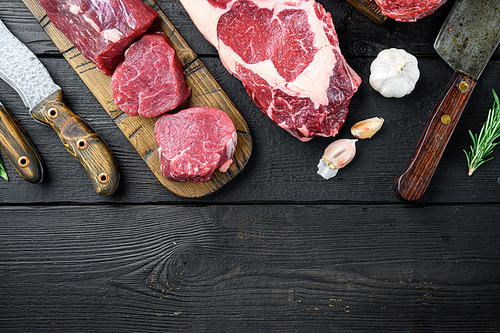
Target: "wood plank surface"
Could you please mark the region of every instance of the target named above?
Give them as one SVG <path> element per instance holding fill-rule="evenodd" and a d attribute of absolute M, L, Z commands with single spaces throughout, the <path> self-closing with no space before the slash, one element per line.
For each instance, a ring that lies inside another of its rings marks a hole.
<path fill-rule="evenodd" d="M 99 207 L 77 206 L 34 207 L 26 211 L 13 207 L 0 207 L 0 247 L 2 255 L 0 261 L 0 320 L 3 332 L 323 332 L 497 332 L 500 328 L 500 264 L 498 205 L 463 206 L 459 205 L 428 206 L 406 209 L 401 205 L 328 206 L 310 205 L 261 206 L 257 208 L 245 205 L 200 207 L 143 205 L 134 207 Z M 484 212 L 480 219 L 476 214 L 477 210 Z"/>
<path fill-rule="evenodd" d="M 253 104 L 240 82 L 225 70 L 214 48 L 203 38 L 177 0 L 158 0 L 158 4 L 243 116 L 253 137 L 252 156 L 238 176 L 214 193 L 200 198 L 184 198 L 166 190 L 21 1 L 0 0 L 0 18 L 41 60 L 65 92 L 67 104 L 102 136 L 115 154 L 122 179 L 113 196 L 97 197 L 82 166 L 66 152 L 51 129 L 32 120 L 17 93 L 0 79 L 0 100 L 17 118 L 40 153 L 45 169 L 45 181 L 34 186 L 19 176 L 1 151 L 10 178 L 9 182 L 0 181 L 0 332 L 9 332 L 208 332 L 381 332 L 500 332 L 500 223 L 500 150 L 494 148 L 494 158 L 468 177 L 464 150 L 471 144 L 468 131 L 478 132 L 493 101 L 490 89 L 500 90 L 500 53 L 497 49 L 477 84 L 425 196 L 415 203 L 399 203 L 392 191 L 393 180 L 409 158 L 431 111 L 454 72 L 436 54 L 431 44 L 454 1 L 448 1 L 432 15 L 412 24 L 388 20 L 378 25 L 344 0 L 318 0 L 332 14 L 343 54 L 363 81 L 350 106 L 350 112 L 337 138 L 351 138 L 349 128 L 359 120 L 377 116 L 385 118 L 384 127 L 371 139 L 358 141 L 356 158 L 333 179 L 326 181 L 316 174 L 316 164 L 331 139 L 321 138 L 303 144 L 278 127 Z M 421 77 L 414 91 L 402 99 L 388 99 L 375 92 L 368 83 L 371 63 L 381 49 L 399 47 L 417 56 Z"/>
<path fill-rule="evenodd" d="M 158 12 L 160 16 L 153 24 L 152 30 L 164 32 L 169 38 L 184 68 L 186 83 L 192 90 L 187 102 L 180 107 L 184 108 L 205 105 L 225 111 L 234 123 L 238 136 L 238 141 L 232 164 L 227 171 L 223 173 L 216 170 L 208 182 L 200 183 L 171 181 L 161 174 L 160 161 L 154 136 L 154 125 L 157 118 L 131 117 L 120 110 L 113 100 L 113 93 L 111 87 L 111 77 L 100 73 L 92 63 L 85 59 L 69 40 L 51 23 L 43 9 L 36 0 L 22 0 L 66 59 L 123 133 L 161 183 L 172 192 L 182 197 L 200 197 L 214 192 L 231 180 L 244 168 L 250 157 L 252 149 L 252 140 L 247 124 L 235 106 L 220 87 L 201 61 L 188 45 L 154 0 L 146 0 L 145 3 Z"/>

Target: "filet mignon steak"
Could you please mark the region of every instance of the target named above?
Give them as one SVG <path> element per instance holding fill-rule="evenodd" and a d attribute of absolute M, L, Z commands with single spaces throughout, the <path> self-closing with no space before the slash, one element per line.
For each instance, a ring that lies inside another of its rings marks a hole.
<path fill-rule="evenodd" d="M 121 110 L 131 116 L 154 117 L 171 110 L 184 103 L 190 94 L 191 88 L 185 85 L 183 68 L 167 36 L 161 32 L 156 32 L 145 35 L 138 41 L 131 45 L 125 53 L 125 58 L 116 68 L 111 80 L 114 101 Z"/>
<path fill-rule="evenodd" d="M 178 181 L 203 182 L 208 181 L 216 169 L 222 172 L 226 172 L 232 162 L 232 158 L 237 144 L 237 134 L 234 124 L 224 111 L 204 106 L 200 106 L 183 110 L 175 114 L 164 114 L 157 118 L 154 132 L 161 164 L 161 171 L 164 177 L 171 180 Z"/>

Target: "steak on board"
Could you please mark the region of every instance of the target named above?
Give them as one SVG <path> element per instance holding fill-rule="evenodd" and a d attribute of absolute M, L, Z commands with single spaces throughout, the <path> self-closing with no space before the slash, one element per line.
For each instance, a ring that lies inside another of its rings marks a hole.
<path fill-rule="evenodd" d="M 232 159 L 237 143 L 237 134 L 234 124 L 224 111 L 204 106 L 200 106 L 182 110 L 175 114 L 166 113 L 157 118 L 155 125 L 154 133 L 160 159 L 162 175 L 168 179 L 176 181 L 204 182 L 209 180 L 215 170 L 225 172 L 233 161 Z"/>
<path fill-rule="evenodd" d="M 123 58 L 123 54 L 130 44 L 137 40 L 148 30 L 158 13 L 146 5 L 140 0 L 109 0 L 105 1 L 83 0 L 38 0 L 52 22 L 76 47 L 82 54 L 86 58 L 96 65 L 97 69 L 107 75 L 111 75 L 116 66 Z"/>
<path fill-rule="evenodd" d="M 154 117 L 171 110 L 184 103 L 190 94 L 191 88 L 185 85 L 183 68 L 168 37 L 162 31 L 143 35 L 141 39 L 130 46 L 125 53 L 125 58 L 116 68 L 111 79 L 111 85 L 113 92 L 113 98 L 118 107 L 130 116 Z"/>
<path fill-rule="evenodd" d="M 312 0 L 180 0 L 197 27 L 210 43 L 216 47 L 223 63 L 230 73 L 241 80 L 247 92 L 260 110 L 280 126 L 302 141 L 307 141 L 316 136 L 335 136 L 347 116 L 349 102 L 361 83 L 360 77 L 349 67 L 341 53 L 331 15 L 319 4 Z"/>
<path fill-rule="evenodd" d="M 375 0 L 381 9 L 382 14 L 398 21 L 407 22 L 414 22 L 431 14 L 447 1 L 445 0 Z"/>

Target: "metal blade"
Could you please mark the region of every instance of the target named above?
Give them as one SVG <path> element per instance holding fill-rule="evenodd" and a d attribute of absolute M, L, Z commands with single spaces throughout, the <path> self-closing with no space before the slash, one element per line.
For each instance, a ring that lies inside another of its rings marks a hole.
<path fill-rule="evenodd" d="M 30 110 L 45 98 L 57 90 L 62 89 L 54 83 L 50 75 L 44 66 L 34 54 L 8 30 L 4 24 L 0 19 L 0 77 L 16 90 L 21 97 L 24 103 Z"/>
<path fill-rule="evenodd" d="M 477 80 L 500 42 L 500 0 L 457 0 L 442 27 L 435 42 L 434 47 L 440 56 L 456 71 L 460 71 L 468 75 Z"/>

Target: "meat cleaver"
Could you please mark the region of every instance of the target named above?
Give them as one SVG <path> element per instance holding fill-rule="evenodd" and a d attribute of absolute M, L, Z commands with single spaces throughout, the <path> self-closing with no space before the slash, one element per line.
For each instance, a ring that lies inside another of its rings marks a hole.
<path fill-rule="evenodd" d="M 27 181 L 33 183 L 40 183 L 43 179 L 43 170 L 40 157 L 24 130 L 8 110 L 0 103 L 0 146 L 18 173 Z"/>
<path fill-rule="evenodd" d="M 408 201 L 414 201 L 420 198 L 425 191 L 441 158 L 444 150 L 482 72 L 499 43 L 500 39 L 500 0 L 457 0 L 442 27 L 433 46 L 443 60 L 456 71 L 431 114 L 410 160 L 394 181 L 394 191 L 397 198 Z"/>
<path fill-rule="evenodd" d="M 105 196 L 112 194 L 118 185 L 119 179 L 119 172 L 113 154 L 102 139 L 86 122 L 76 115 L 65 105 L 61 88 L 55 84 L 47 70 L 34 54 L 7 29 L 0 19 L 0 77 L 15 89 L 18 93 L 34 119 L 50 126 L 58 135 L 68 152 L 82 164 L 90 177 L 93 186 L 98 195 Z"/>

